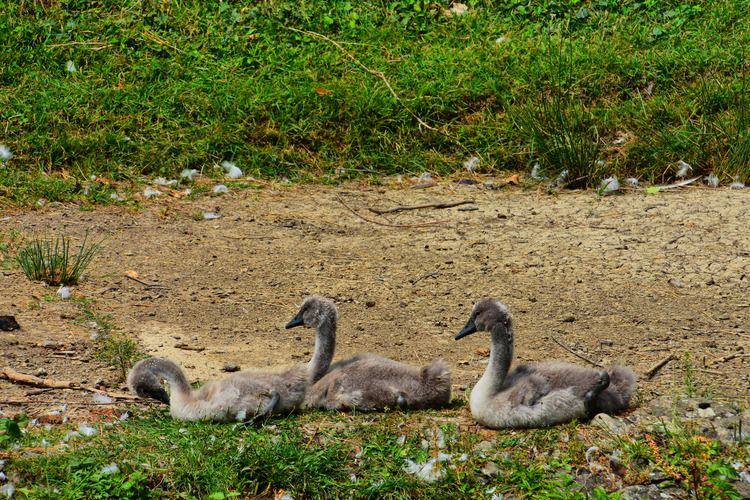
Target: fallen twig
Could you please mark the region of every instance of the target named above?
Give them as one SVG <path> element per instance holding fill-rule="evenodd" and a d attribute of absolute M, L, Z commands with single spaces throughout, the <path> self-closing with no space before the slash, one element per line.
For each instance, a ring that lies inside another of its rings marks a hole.
<path fill-rule="evenodd" d="M 456 202 L 440 203 L 434 203 L 411 206 L 397 207 L 390 209 L 382 209 L 369 208 L 370 211 L 379 215 L 408 210 L 414 210 L 428 208 L 444 209 L 466 204 L 474 203 L 474 199 L 465 200 Z"/>
<path fill-rule="evenodd" d="M 168 289 L 168 287 L 162 285 L 149 283 L 128 274 L 124 274 L 124 276 L 139 283 L 143 285 L 148 289 Z"/>
<path fill-rule="evenodd" d="M 391 227 L 415 227 L 438 224 L 443 222 L 447 222 L 447 219 L 435 221 L 421 223 L 403 224 L 396 224 L 386 223 L 368 218 L 363 216 L 356 211 L 346 203 L 336 194 L 337 199 L 350 211 L 357 216 L 368 222 L 384 226 Z"/>
<path fill-rule="evenodd" d="M 663 367 L 672 360 L 676 359 L 676 355 L 672 352 L 668 357 L 659 362 L 651 368 L 647 370 L 644 374 L 647 378 L 651 378 Z"/>
<path fill-rule="evenodd" d="M 699 368 L 695 368 L 695 371 L 702 372 L 700 373 L 705 373 L 717 375 L 724 375 L 724 373 L 718 370 L 703 369 Z"/>
<path fill-rule="evenodd" d="M 44 401 L 43 405 L 56 405 L 79 406 L 106 406 L 115 404 L 114 402 L 108 403 L 86 402 L 79 402 L 64 400 L 66 401 Z M 40 401 L 30 400 L 0 400 L 0 404 L 5 405 L 39 405 Z M 135 404 L 150 406 L 152 403 L 149 401 L 139 400 L 135 396 L 132 401 L 127 402 L 128 405 Z"/>
<path fill-rule="evenodd" d="M 74 388 L 75 383 L 68 381 L 57 381 L 49 379 L 42 379 L 38 377 L 17 372 L 10 367 L 8 366 L 3 368 L 2 373 L 5 377 L 11 381 L 36 387 L 56 389 L 65 388 Z"/>
<path fill-rule="evenodd" d="M 435 272 L 426 274 L 421 276 L 415 280 L 409 280 L 410 283 L 414 285 L 414 284 L 418 283 L 422 279 L 438 275 L 440 274 L 439 271 L 437 271 Z"/>
<path fill-rule="evenodd" d="M 87 391 L 106 395 L 113 398 L 122 399 L 136 399 L 137 396 L 121 393 L 112 393 L 87 386 L 81 386 L 76 383 L 68 381 L 57 381 L 49 379 L 42 379 L 35 376 L 17 372 L 7 365 L 2 370 L 0 374 L 12 382 L 21 384 L 30 385 L 34 387 L 52 389 L 67 389 Z"/>
<path fill-rule="evenodd" d="M 669 241 L 668 244 L 672 244 L 679 240 L 681 238 L 685 236 L 686 236 L 686 234 L 682 234 L 682 235 L 676 237 Z"/>
<path fill-rule="evenodd" d="M 714 360 L 707 364 L 710 365 L 717 364 L 729 361 L 733 359 L 739 358 L 750 357 L 750 354 L 736 353 L 734 353 Z"/>
<path fill-rule="evenodd" d="M 31 390 L 26 392 L 26 396 L 30 396 L 42 394 L 50 391 L 55 390 L 52 388 L 39 388 L 41 389 L 37 389 Z"/>
<path fill-rule="evenodd" d="M 205 347 L 193 346 L 188 345 L 184 343 L 178 343 L 173 346 L 176 348 L 184 350 L 190 350 L 200 352 L 204 351 L 206 349 Z"/>
<path fill-rule="evenodd" d="M 561 342 L 552 334 L 552 339 L 559 345 L 565 349 L 569 352 L 582 359 L 594 365 L 600 367 L 605 366 L 583 355 L 576 352 Z"/>

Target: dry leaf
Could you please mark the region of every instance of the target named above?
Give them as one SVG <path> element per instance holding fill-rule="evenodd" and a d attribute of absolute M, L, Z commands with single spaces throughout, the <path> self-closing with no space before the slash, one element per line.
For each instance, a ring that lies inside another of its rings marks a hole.
<path fill-rule="evenodd" d="M 138 278 L 138 273 L 132 270 L 129 270 L 124 273 L 124 274 L 133 278 Z"/>
<path fill-rule="evenodd" d="M 505 181 L 506 184 L 510 184 L 517 185 L 519 184 L 519 181 L 518 174 L 514 174 Z"/>
<path fill-rule="evenodd" d="M 315 89 L 315 92 L 320 95 L 332 95 L 333 93 L 332 91 L 322 88 L 319 88 Z"/>

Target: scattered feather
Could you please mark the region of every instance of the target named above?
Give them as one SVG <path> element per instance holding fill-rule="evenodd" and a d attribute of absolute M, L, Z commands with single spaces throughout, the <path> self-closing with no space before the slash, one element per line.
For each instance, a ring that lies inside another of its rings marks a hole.
<path fill-rule="evenodd" d="M 203 213 L 203 218 L 204 220 L 208 220 L 217 219 L 221 217 L 221 216 L 216 214 L 212 212 L 207 212 L 209 213 Z"/>
<path fill-rule="evenodd" d="M 117 193 L 113 193 L 110 195 L 110 199 L 114 201 L 123 201 L 124 199 Z"/>
<path fill-rule="evenodd" d="M 741 482 L 746 483 L 750 483 L 750 473 L 749 475 L 747 471 L 743 471 L 739 473 L 739 478 Z"/>
<path fill-rule="evenodd" d="M 456 3 L 451 7 L 450 12 L 458 16 L 460 16 L 464 14 L 468 11 L 468 7 L 466 4 L 460 3 Z"/>
<path fill-rule="evenodd" d="M 559 174 L 555 182 L 554 181 L 554 185 L 558 187 L 562 187 L 566 185 L 568 183 L 569 179 L 569 170 L 566 169 Z"/>
<path fill-rule="evenodd" d="M 167 181 L 164 177 L 158 177 L 154 182 L 154 184 L 161 186 L 173 186 L 178 184 L 178 180 L 171 180 Z"/>
<path fill-rule="evenodd" d="M 684 186 L 692 183 L 701 178 L 700 177 L 700 176 L 690 179 L 666 185 L 656 186 L 659 189 L 670 189 Z"/>
<path fill-rule="evenodd" d="M 547 177 L 542 175 L 541 172 L 541 167 L 539 163 L 535 163 L 534 167 L 532 168 L 531 175 L 532 178 L 539 181 L 547 180 L 549 178 Z"/>
<path fill-rule="evenodd" d="M 729 188 L 731 190 L 738 190 L 743 189 L 745 188 L 745 184 L 739 181 L 739 175 L 735 177 L 735 182 L 730 185 Z"/>
<path fill-rule="evenodd" d="M 93 401 L 96 403 L 113 403 L 114 399 L 109 396 L 105 394 L 96 393 L 93 397 Z"/>
<path fill-rule="evenodd" d="M 113 474 L 119 472 L 119 469 L 116 463 L 110 463 L 102 468 L 100 473 L 103 475 L 108 475 Z"/>
<path fill-rule="evenodd" d="M 481 162 L 480 158 L 479 158 L 475 156 L 468 160 L 463 162 L 463 166 L 467 171 L 472 172 L 476 171 L 479 166 L 480 166 Z"/>
<path fill-rule="evenodd" d="M 598 168 L 603 169 L 605 166 L 606 165 L 604 161 L 602 160 L 597 160 L 595 163 L 595 164 Z"/>
<path fill-rule="evenodd" d="M 679 169 L 675 175 L 679 178 L 683 178 L 692 173 L 693 169 L 692 166 L 682 160 L 677 161 L 677 165 Z"/>
<path fill-rule="evenodd" d="M 418 182 L 422 183 L 429 182 L 433 181 L 433 177 L 431 173 L 427 172 L 423 172 L 418 179 Z"/>
<path fill-rule="evenodd" d="M 71 295 L 71 291 L 70 287 L 66 286 L 62 287 L 57 290 L 57 294 L 61 299 L 66 300 L 70 299 Z"/>
<path fill-rule="evenodd" d="M 718 188 L 719 186 L 719 180 L 717 176 L 713 173 L 710 173 L 705 179 L 707 182 L 708 186 L 712 187 L 713 188 Z"/>
<path fill-rule="evenodd" d="M 5 145 L 0 144 L 0 161 L 1 159 L 3 163 L 11 159 L 14 155 Z"/>
<path fill-rule="evenodd" d="M 437 433 L 437 440 L 436 444 L 438 448 L 441 448 L 445 446 L 445 438 L 444 434 L 442 430 L 438 428 Z"/>
<path fill-rule="evenodd" d="M 405 443 L 406 439 L 405 435 L 401 435 L 397 438 L 396 442 L 397 444 L 402 445 Z"/>
<path fill-rule="evenodd" d="M 438 455 L 437 460 L 440 462 L 448 461 L 452 460 L 452 454 L 441 452 L 439 452 Z"/>
<path fill-rule="evenodd" d="M 97 430 L 93 427 L 89 427 L 86 422 L 81 422 L 78 426 L 78 431 L 80 435 L 87 436 L 91 436 L 97 433 Z"/>
<path fill-rule="evenodd" d="M 415 475 L 423 480 L 430 482 L 433 482 L 439 479 L 444 475 L 443 471 L 436 470 L 435 465 L 437 461 L 433 458 L 424 463 L 417 463 L 407 458 L 403 467 L 403 470 L 408 473 Z"/>
<path fill-rule="evenodd" d="M 150 188 L 148 188 L 144 190 L 144 196 L 147 198 L 154 197 L 162 194 L 159 190 Z"/>
<path fill-rule="evenodd" d="M 219 184 L 221 185 L 216 185 L 213 189 L 214 194 L 223 194 L 228 193 L 228 188 L 224 185 Z"/>
<path fill-rule="evenodd" d="M 596 446 L 592 446 L 586 451 L 585 455 L 586 461 L 590 464 L 597 462 L 597 457 L 600 450 L 600 448 Z"/>
<path fill-rule="evenodd" d="M 42 198 L 41 198 L 36 202 L 36 206 L 41 207 L 45 205 L 46 204 L 46 200 Z"/>
<path fill-rule="evenodd" d="M 15 487 L 13 483 L 7 483 L 0 487 L 0 494 L 4 495 L 8 498 L 12 498 L 15 491 Z"/>
<path fill-rule="evenodd" d="M 638 186 L 639 184 L 639 183 L 638 179 L 631 177 L 629 178 L 627 178 L 625 182 L 630 185 L 634 186 Z"/>
<path fill-rule="evenodd" d="M 503 43 L 507 40 L 507 37 L 502 36 L 502 37 L 497 38 L 495 42 L 496 45 L 499 45 Z"/>
<path fill-rule="evenodd" d="M 606 192 L 612 192 L 620 190 L 620 185 L 618 180 L 616 176 L 612 176 L 603 180 L 601 183 L 601 188 Z"/>
<path fill-rule="evenodd" d="M 192 180 L 194 176 L 198 173 L 196 169 L 184 169 L 181 173 L 181 178 L 187 178 L 188 180 Z"/>
<path fill-rule="evenodd" d="M 233 164 L 227 161 L 223 161 L 221 165 L 224 169 L 230 179 L 235 179 L 239 178 L 243 176 L 242 170 Z"/>
<path fill-rule="evenodd" d="M 72 73 L 76 73 L 77 71 L 77 69 L 73 62 L 69 60 L 69 61 L 66 62 L 66 70 Z"/>

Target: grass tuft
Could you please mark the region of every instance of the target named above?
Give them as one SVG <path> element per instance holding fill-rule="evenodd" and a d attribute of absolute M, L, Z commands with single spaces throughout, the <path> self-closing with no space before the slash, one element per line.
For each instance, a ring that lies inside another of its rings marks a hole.
<path fill-rule="evenodd" d="M 27 277 L 32 280 L 45 282 L 50 286 L 74 284 L 78 281 L 99 249 L 105 238 L 98 242 L 87 245 L 88 239 L 88 230 L 76 254 L 70 251 L 71 238 L 65 235 L 59 235 L 53 239 L 37 236 L 30 238 L 25 247 L 17 252 L 15 258 Z"/>

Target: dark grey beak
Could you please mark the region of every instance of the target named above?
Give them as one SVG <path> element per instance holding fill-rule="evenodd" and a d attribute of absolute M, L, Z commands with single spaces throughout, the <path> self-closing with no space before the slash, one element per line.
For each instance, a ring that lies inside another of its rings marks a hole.
<path fill-rule="evenodd" d="M 471 318 L 456 336 L 455 335 L 455 340 L 458 340 L 473 333 L 477 331 L 477 329 L 472 319 Z"/>
<path fill-rule="evenodd" d="M 142 390 L 143 394 L 138 394 L 141 396 L 146 396 L 155 400 L 157 400 L 167 405 L 170 405 L 170 400 L 169 396 L 166 391 L 162 387 L 157 389 L 146 389 Z"/>
<path fill-rule="evenodd" d="M 294 318 L 286 324 L 285 328 L 288 329 L 295 327 L 304 325 L 303 315 L 303 311 L 300 310 Z"/>

